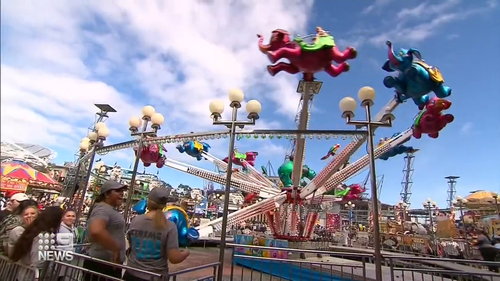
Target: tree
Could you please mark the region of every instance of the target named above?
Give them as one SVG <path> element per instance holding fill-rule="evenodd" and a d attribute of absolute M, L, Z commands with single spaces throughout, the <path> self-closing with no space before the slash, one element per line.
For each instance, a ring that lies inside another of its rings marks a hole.
<path fill-rule="evenodd" d="M 177 188 L 182 194 L 182 197 L 191 199 L 191 193 L 192 189 L 189 185 L 179 184 Z"/>

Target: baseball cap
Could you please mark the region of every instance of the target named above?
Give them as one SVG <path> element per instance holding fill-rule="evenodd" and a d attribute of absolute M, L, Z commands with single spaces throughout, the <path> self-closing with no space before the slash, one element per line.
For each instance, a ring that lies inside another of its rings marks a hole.
<path fill-rule="evenodd" d="M 167 204 L 169 200 L 170 194 L 170 193 L 166 188 L 162 187 L 156 187 L 152 189 L 148 195 L 148 200 L 154 201 L 155 203 L 162 204 Z"/>
<path fill-rule="evenodd" d="M 118 190 L 127 188 L 127 185 L 122 184 L 119 182 L 111 180 L 107 180 L 109 181 L 104 182 L 100 190 L 100 194 L 103 194 L 109 191 L 114 190 Z"/>
<path fill-rule="evenodd" d="M 29 200 L 29 197 L 24 193 L 17 193 L 10 197 L 10 200 L 15 200 L 19 202 L 26 201 L 24 200 Z"/>

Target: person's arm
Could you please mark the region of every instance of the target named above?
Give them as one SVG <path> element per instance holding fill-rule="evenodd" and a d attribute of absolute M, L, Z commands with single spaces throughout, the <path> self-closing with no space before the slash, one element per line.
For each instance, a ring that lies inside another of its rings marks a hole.
<path fill-rule="evenodd" d="M 1 247 L 3 247 L 4 252 L 7 253 L 8 253 L 8 247 L 9 235 L 12 229 L 13 229 L 12 225 L 15 225 L 10 222 L 13 220 L 13 219 L 12 215 L 8 215 L 1 224 L 2 231 L 0 234 Z"/>
<path fill-rule="evenodd" d="M 8 239 L 7 248 L 6 252 L 8 255 L 9 256 L 12 254 L 14 247 L 16 243 L 24 231 L 24 228 L 20 226 L 18 226 L 11 230 Z"/>
<path fill-rule="evenodd" d="M 117 252 L 121 250 L 120 249 L 114 238 L 110 234 L 106 229 L 106 226 L 109 220 L 109 216 L 103 210 L 99 209 L 94 209 L 92 216 L 90 220 L 88 228 L 89 234 L 92 240 L 98 243 L 105 248 L 113 252 Z"/>
<path fill-rule="evenodd" d="M 189 251 L 185 250 L 181 251 L 179 248 L 178 239 L 178 235 L 177 230 L 175 226 L 169 226 L 169 231 L 168 231 L 166 243 L 167 243 L 167 248 L 166 246 L 168 260 L 173 264 L 177 264 L 183 262 L 189 255 Z"/>

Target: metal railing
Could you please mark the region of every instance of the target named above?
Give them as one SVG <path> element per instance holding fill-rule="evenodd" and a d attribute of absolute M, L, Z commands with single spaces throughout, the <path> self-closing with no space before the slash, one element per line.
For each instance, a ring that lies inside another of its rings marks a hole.
<path fill-rule="evenodd" d="M 233 250 L 231 269 L 229 280 L 238 280 L 242 281 L 253 280 L 291 280 L 295 281 L 310 280 L 314 281 L 325 280 L 338 281 L 353 280 L 368 281 L 375 280 L 375 268 L 373 264 L 374 256 L 370 254 L 351 253 L 295 249 L 285 248 L 265 247 L 235 244 L 228 244 Z M 500 262 L 487 262 L 475 260 L 463 260 L 395 255 L 383 255 L 383 281 L 428 281 L 444 281 L 453 280 L 466 281 L 479 280 L 500 281 L 500 274 L 488 271 L 488 265 L 492 270 L 500 267 Z M 279 251 L 288 251 L 288 259 L 258 256 L 260 251 Z M 241 252 L 252 252 L 250 256 Z M 473 264 L 480 268 L 468 266 Z"/>
<path fill-rule="evenodd" d="M 73 253 L 73 260 L 69 262 L 52 261 L 48 262 L 43 262 L 38 268 L 27 266 L 19 262 L 11 262 L 6 256 L 0 255 L 0 280 L 13 281 L 17 280 L 22 281 L 30 280 L 45 281 L 78 281 L 83 280 L 98 281 L 122 281 L 126 271 L 138 273 L 143 276 L 147 276 L 146 280 L 155 281 L 184 281 L 201 280 L 208 281 L 214 279 L 219 263 L 211 263 L 162 275 L 124 265 L 119 265 L 106 261 L 75 253 Z M 96 271 L 96 269 L 92 270 L 84 267 L 85 261 L 91 261 L 97 264 L 103 272 L 105 267 L 114 269 L 114 276 L 109 274 L 109 270 L 105 273 Z"/>
<path fill-rule="evenodd" d="M 420 236 L 408 236 L 396 234 L 382 234 L 382 251 L 398 252 L 397 253 L 418 255 L 440 257 L 462 256 L 467 259 L 480 259 L 481 256 L 478 250 L 470 245 L 466 240 L 462 239 L 436 238 L 433 239 Z M 358 236 L 350 245 L 354 247 L 359 248 L 371 249 L 373 244 L 367 236 Z M 339 237 L 333 236 L 330 240 L 334 246 L 343 246 L 344 242 L 343 237 Z M 452 242 L 456 243 L 458 250 L 455 246 Z"/>
<path fill-rule="evenodd" d="M 304 280 L 319 281 L 344 281 L 349 280 L 370 281 L 374 280 L 375 270 L 373 263 L 374 254 L 352 253 L 255 246 L 236 244 L 228 244 L 233 250 L 230 261 L 224 269 L 224 280 L 238 281 L 250 281 L 257 280 L 261 281 L 284 280 L 300 281 Z M 219 264 L 218 262 L 198 266 L 170 273 L 164 276 L 129 267 L 125 265 L 119 265 L 87 256 L 75 253 L 73 262 L 46 262 L 38 268 L 29 267 L 20 263 L 12 263 L 6 256 L 0 256 L 0 280 L 76 281 L 83 280 L 111 280 L 116 281 L 123 280 L 124 271 L 140 272 L 153 281 L 187 281 L 200 280 L 207 281 L 214 280 Z M 494 270 L 500 268 L 500 262 L 488 262 L 473 260 L 464 260 L 410 256 L 398 254 L 383 255 L 383 281 L 477 281 L 481 280 L 500 281 L 500 274 L 487 270 Z M 117 269 L 118 275 L 114 277 L 104 274 L 102 268 L 111 266 Z M 99 264 L 98 269 L 91 270 L 82 266 L 85 261 L 92 261 Z M 280 251 L 287 255 L 274 255 L 275 251 Z"/>

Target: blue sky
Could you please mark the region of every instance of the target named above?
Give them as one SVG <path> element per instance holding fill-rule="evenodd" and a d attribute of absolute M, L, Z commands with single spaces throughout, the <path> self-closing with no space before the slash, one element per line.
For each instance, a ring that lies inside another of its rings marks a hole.
<path fill-rule="evenodd" d="M 315 98 L 310 123 L 310 129 L 349 129 L 340 117 L 338 102 L 346 95 L 355 96 L 359 88 L 368 84 L 377 90 L 376 112 L 391 99 L 393 92 L 382 85 L 382 80 L 387 74 L 380 69 L 387 57 L 385 41 L 390 39 L 397 47 L 418 48 L 428 63 L 440 67 L 448 86 L 453 88 L 451 112 L 456 120 L 443 131 L 438 139 L 411 140 L 409 144 L 421 149 L 415 160 L 411 201 L 417 208 L 428 196 L 445 206 L 447 185 L 444 176 L 458 175 L 457 194 L 466 195 L 470 190 L 483 189 L 500 191 L 499 163 L 500 153 L 492 143 L 500 138 L 497 82 L 500 42 L 494 30 L 500 23 L 497 0 L 396 1 L 392 0 L 358 1 L 254 1 L 248 5 L 233 1 L 200 2 L 194 1 L 159 1 L 160 5 L 135 6 L 133 1 L 55 1 L 27 5 L 24 1 L 1 3 L 2 109 L 2 140 L 37 143 L 58 151 L 57 163 L 72 160 L 80 140 L 93 120 L 94 103 L 109 103 L 118 110 L 107 122 L 111 132 L 108 144 L 129 140 L 127 120 L 130 116 L 139 114 L 142 106 L 151 104 L 167 118 L 161 134 L 174 134 L 218 130 L 211 125 L 208 109 L 209 101 L 217 98 L 226 100 L 227 90 L 236 87 L 244 89 L 247 100 L 254 98 L 261 100 L 264 110 L 256 128 L 295 128 L 293 121 L 299 98 L 295 92 L 299 77 L 285 74 L 269 77 L 264 68 L 269 61 L 258 51 L 256 33 L 262 34 L 268 39 L 273 29 L 284 28 L 295 34 L 311 34 L 318 25 L 330 31 L 341 49 L 351 45 L 358 49 L 358 58 L 351 62 L 351 71 L 333 79 L 321 73 L 316 77 L 324 83 L 321 93 Z M 385 161 L 377 161 L 377 173 L 385 178 L 381 198 L 388 203 L 398 203 L 404 162 L 402 156 Z M 269 141 L 241 140 L 236 144 L 240 149 L 260 151 L 258 165 L 265 165 L 269 160 L 277 170 L 290 146 L 286 141 Z M 412 103 L 406 103 L 397 108 L 394 128 L 378 130 L 376 140 L 410 127 L 417 109 Z M 319 160 L 333 144 L 347 145 L 347 141 L 314 141 L 307 143 L 306 163 L 319 172 L 327 162 Z M 163 179 L 175 186 L 182 183 L 201 188 L 203 180 L 168 169 L 161 169 L 160 174 Z M 128 168 L 134 155 L 129 150 L 110 153 L 102 158 L 108 165 L 117 162 Z M 196 162 L 168 146 L 168 157 L 211 170 L 216 168 L 205 162 Z M 223 158 L 227 152 L 227 142 L 211 142 L 213 155 Z M 365 172 L 349 182 L 362 182 Z M 353 158 L 361 157 L 366 151 L 363 147 Z M 147 172 L 156 173 L 156 168 L 148 168 Z"/>

